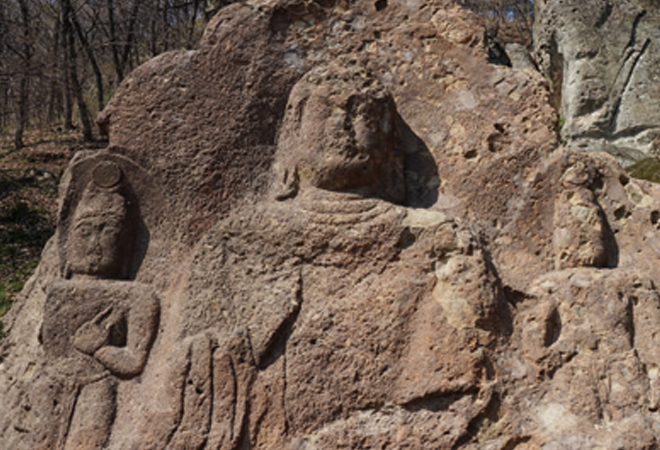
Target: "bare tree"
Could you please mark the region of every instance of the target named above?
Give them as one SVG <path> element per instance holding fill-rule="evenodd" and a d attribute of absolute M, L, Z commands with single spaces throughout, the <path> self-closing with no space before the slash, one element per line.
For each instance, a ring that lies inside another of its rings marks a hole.
<path fill-rule="evenodd" d="M 58 125 L 67 130 L 74 129 L 74 121 L 80 123 L 86 139 L 93 138 L 91 116 L 102 108 L 115 87 L 124 79 L 129 71 L 149 58 L 171 49 L 194 48 L 209 17 L 210 5 L 229 4 L 235 0 L 0 0 L 0 133 L 12 132 L 16 147 L 24 146 L 25 134 L 30 127 Z"/>
<path fill-rule="evenodd" d="M 103 108 L 104 100 L 103 77 L 95 55 L 91 45 L 77 18 L 73 8 L 70 12 L 70 19 L 77 36 L 86 54 L 95 76 L 98 106 L 99 110 Z"/>
<path fill-rule="evenodd" d="M 8 35 L 8 29 L 6 15 L 6 6 L 4 2 L 0 0 L 0 106 L 3 110 L 0 110 L 0 134 L 7 125 L 7 117 L 9 102 L 9 78 L 8 69 L 5 56 L 6 50 L 5 52 L 6 45 L 4 41 Z"/>
<path fill-rule="evenodd" d="M 110 45 L 112 52 L 113 61 L 117 79 L 117 84 L 121 82 L 124 78 L 126 65 L 129 59 L 135 38 L 135 30 L 141 0 L 134 0 L 130 8 L 130 12 L 123 22 L 125 26 L 125 31 L 121 34 L 117 16 L 116 4 L 114 0 L 106 0 L 106 4 L 108 17 L 108 25 Z"/>
<path fill-rule="evenodd" d="M 61 21 L 59 20 L 55 20 L 55 26 L 53 30 L 53 38 L 50 47 L 52 51 L 53 62 L 51 66 L 50 82 L 48 94 L 48 103 L 46 115 L 46 122 L 51 123 L 56 120 L 57 112 L 62 102 L 62 94 L 61 89 L 58 63 L 60 59 Z"/>
<path fill-rule="evenodd" d="M 29 99 L 28 92 L 29 84 L 30 68 L 32 57 L 32 51 L 30 31 L 30 15 L 28 7 L 27 0 L 18 0 L 21 22 L 20 27 L 22 31 L 22 51 L 21 56 L 23 67 L 20 76 L 20 81 L 18 91 L 18 105 L 16 130 L 14 136 L 14 145 L 16 149 L 21 149 L 24 145 L 23 137 L 28 118 L 28 103 Z"/>
<path fill-rule="evenodd" d="M 83 95 L 77 72 L 77 59 L 73 21 L 73 9 L 71 4 L 71 0 L 61 0 L 63 41 L 65 46 L 64 57 L 68 74 L 69 89 L 76 101 L 78 108 L 81 121 L 83 125 L 83 132 L 85 140 L 89 141 L 93 140 L 93 134 L 89 112 Z"/>
<path fill-rule="evenodd" d="M 505 43 L 512 42 L 517 42 L 527 46 L 531 45 L 532 34 L 533 14 L 534 5 L 532 0 L 458 0 L 459 4 L 475 12 L 484 18 L 489 34 L 496 36 Z"/>

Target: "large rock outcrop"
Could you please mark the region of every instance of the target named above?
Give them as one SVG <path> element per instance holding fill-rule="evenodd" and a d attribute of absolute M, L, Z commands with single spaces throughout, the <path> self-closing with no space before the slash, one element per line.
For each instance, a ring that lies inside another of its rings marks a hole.
<path fill-rule="evenodd" d="M 39 268 L 8 316 L 0 353 L 0 446 L 14 450 L 69 449 L 368 449 L 377 448 L 505 450 L 515 449 L 656 448 L 660 437 L 657 331 L 660 319 L 659 186 L 628 177 L 613 156 L 601 152 L 587 153 L 560 146 L 551 90 L 540 72 L 490 65 L 480 19 L 448 1 L 307 2 L 280 0 L 230 5 L 215 15 L 197 51 L 165 53 L 130 74 L 98 120 L 110 137 L 109 149 L 76 155 L 61 184 L 58 231 L 45 250 Z"/>
<path fill-rule="evenodd" d="M 542 0 L 536 2 L 535 46 L 540 65 L 547 76 L 552 80 L 557 105 L 563 118 L 562 136 L 573 148 L 609 152 L 625 165 L 650 157 L 657 156 L 660 118 L 659 84 L 660 36 L 658 29 L 660 22 L 660 12 L 655 2 L 647 0 L 594 0 L 584 1 Z"/>

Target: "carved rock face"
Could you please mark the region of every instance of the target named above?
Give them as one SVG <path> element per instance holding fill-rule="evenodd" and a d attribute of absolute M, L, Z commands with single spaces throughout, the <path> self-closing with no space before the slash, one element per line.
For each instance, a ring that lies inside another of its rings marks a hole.
<path fill-rule="evenodd" d="M 90 450 L 102 448 L 107 444 L 118 410 L 117 393 L 122 381 L 133 379 L 141 374 L 147 361 L 157 330 L 160 314 L 159 299 L 150 285 L 129 279 L 127 268 L 136 257 L 135 246 L 136 227 L 142 224 L 136 196 L 129 186 L 132 178 L 137 176 L 136 166 L 127 159 L 104 155 L 78 160 L 72 171 L 81 181 L 74 180 L 82 193 L 69 188 L 60 213 L 59 231 L 67 234 L 60 249 L 66 262 L 66 270 L 57 278 L 44 285 L 45 298 L 38 339 L 43 356 L 42 364 L 33 366 L 30 375 L 34 389 L 20 399 L 25 416 L 20 419 L 27 423 L 41 423 L 21 445 L 37 450 L 56 448 L 67 450 Z"/>
<path fill-rule="evenodd" d="M 301 149 L 318 151 L 318 155 L 304 156 L 300 159 L 307 162 L 314 173 L 309 181 L 311 185 L 323 189 L 338 191 L 376 187 L 381 181 L 380 172 L 394 158 L 392 146 L 391 125 L 392 119 L 384 104 L 370 103 L 356 96 L 356 102 L 365 102 L 365 104 L 350 105 L 366 111 L 360 114 L 356 111 L 347 110 L 337 105 L 327 104 L 328 100 L 322 93 L 316 92 L 309 98 L 309 106 L 305 107 L 300 133 L 306 137 L 301 143 Z"/>
<path fill-rule="evenodd" d="M 531 290 L 534 299 L 520 309 L 523 359 L 537 378 L 537 390 L 523 401 L 535 405 L 527 411 L 548 443 L 547 448 L 616 448 L 623 441 L 626 448 L 640 449 L 657 447 L 657 426 L 649 413 L 658 409 L 657 339 L 655 330 L 660 319 L 659 311 L 660 299 L 652 281 L 631 271 L 583 268 L 552 272 L 536 280 Z"/>
<path fill-rule="evenodd" d="M 72 273 L 77 274 L 97 276 L 107 278 L 114 278 L 120 271 L 123 258 L 121 254 L 124 216 L 120 214 L 107 216 L 99 214 L 93 214 L 84 216 L 76 217 L 71 231 L 68 257 L 69 267 Z"/>
<path fill-rule="evenodd" d="M 649 449 L 658 448 L 660 389 L 659 360 L 660 186 L 629 178 L 609 155 L 558 149 L 557 116 L 540 73 L 488 65 L 479 18 L 444 0 L 393 2 L 358 0 L 352 2 L 276 1 L 233 3 L 211 22 L 199 50 L 167 53 L 132 72 L 121 85 L 103 116 L 111 136 L 109 149 L 76 156 L 63 180 L 58 236 L 46 250 L 37 273 L 4 321 L 7 334 L 0 344 L 0 447 L 15 450 L 64 450 L 370 449 L 543 450 L 603 448 Z M 617 10 L 624 2 L 563 2 L 582 11 L 581 20 L 593 30 L 612 4 L 612 17 L 629 20 Z M 604 104 L 597 84 L 576 112 Z M 126 189 L 105 197 L 116 188 L 117 171 L 100 161 L 113 161 L 122 171 Z M 111 198 L 124 198 L 125 216 Z M 95 195 L 84 193 L 93 179 Z"/>
<path fill-rule="evenodd" d="M 182 411 L 173 436 L 174 448 L 186 448 L 184 442 L 210 442 L 210 448 L 236 448 L 241 439 L 248 439 L 254 448 L 299 448 L 300 440 L 320 441 L 320 447 L 333 448 L 332 441 L 361 439 L 362 429 L 368 429 L 362 448 L 379 448 L 387 442 L 403 448 L 421 439 L 433 448 L 449 448 L 458 441 L 475 415 L 481 414 L 491 400 L 488 347 L 506 327 L 507 307 L 496 275 L 474 235 L 440 211 L 408 209 L 391 203 L 403 200 L 402 149 L 395 146 L 397 118 L 393 100 L 375 78 L 367 73 L 333 64 L 310 73 L 292 91 L 280 144 L 277 170 L 287 166 L 298 176 L 289 182 L 299 183 L 292 197 L 239 208 L 213 228 L 197 248 L 184 296 L 184 346 L 188 356 L 179 364 L 192 369 L 179 384 L 186 386 Z M 401 427 L 407 421 L 416 421 L 415 430 Z M 381 414 L 389 406 L 396 417 Z M 450 406 L 461 410 L 457 415 L 446 411 Z"/>
<path fill-rule="evenodd" d="M 557 270 L 576 267 L 614 267 L 616 263 L 616 244 L 604 213 L 593 192 L 588 186 L 594 184 L 594 174 L 589 172 L 583 162 L 577 162 L 567 169 L 561 179 L 561 189 L 555 200 L 553 243 L 555 266 Z"/>
<path fill-rule="evenodd" d="M 319 448 L 334 448 L 333 439 L 357 440 L 366 428 L 364 448 L 377 448 L 387 441 L 404 448 L 419 439 L 447 449 L 463 435 L 470 420 L 486 408 L 490 400 L 487 345 L 493 345 L 504 325 L 507 308 L 496 276 L 472 234 L 441 212 L 407 209 L 378 199 L 318 190 L 281 202 L 269 202 L 240 209 L 212 230 L 198 248 L 185 292 L 185 326 L 194 341 L 212 339 L 215 355 L 196 354 L 196 343 L 190 344 L 189 359 L 181 364 L 194 368 L 180 384 L 186 386 L 185 405 L 173 442 L 196 442 L 224 440 L 221 449 L 243 436 L 237 426 L 222 438 L 227 423 L 241 424 L 254 448 L 295 448 L 296 438 L 324 441 Z M 209 410 L 194 406 L 212 398 Z M 415 430 L 402 428 L 402 423 L 415 421 Z M 381 410 L 390 406 L 393 417 Z M 195 424 L 210 424 L 210 431 Z M 213 375 L 213 384 L 205 383 Z"/>
<path fill-rule="evenodd" d="M 129 210 L 129 203 L 121 193 L 122 172 L 118 166 L 111 162 L 102 162 L 94 167 L 91 180 L 87 186 L 75 211 L 66 246 L 66 255 L 69 273 L 75 275 L 85 275 L 103 278 L 121 278 L 133 250 L 132 241 L 135 232 L 130 228 L 136 225 L 130 223 Z"/>

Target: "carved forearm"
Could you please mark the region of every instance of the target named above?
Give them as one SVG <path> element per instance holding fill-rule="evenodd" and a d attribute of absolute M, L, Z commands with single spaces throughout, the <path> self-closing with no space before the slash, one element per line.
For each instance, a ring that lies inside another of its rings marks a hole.
<path fill-rule="evenodd" d="M 124 378 L 128 378 L 136 376 L 141 373 L 147 358 L 147 350 L 134 350 L 126 348 L 109 346 L 104 346 L 94 353 L 95 358 L 116 376 Z"/>
<path fill-rule="evenodd" d="M 128 378 L 136 376 L 142 372 L 149 352 L 157 331 L 160 310 L 158 302 L 154 296 L 141 299 L 144 304 L 133 306 L 128 313 L 127 326 L 127 339 L 125 347 L 109 346 L 104 346 L 93 354 L 96 359 L 115 375 L 124 378 Z"/>
<path fill-rule="evenodd" d="M 87 323 L 77 330 L 73 340 L 73 344 L 76 349 L 81 352 L 90 355 L 92 355 L 107 342 L 107 330 L 95 323 Z"/>

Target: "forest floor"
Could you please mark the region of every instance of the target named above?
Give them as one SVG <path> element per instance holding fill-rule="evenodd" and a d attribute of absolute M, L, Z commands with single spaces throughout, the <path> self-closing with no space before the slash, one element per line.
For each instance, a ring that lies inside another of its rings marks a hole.
<path fill-rule="evenodd" d="M 32 274 L 38 263 L 44 246 L 55 230 L 57 211 L 58 186 L 65 169 L 76 151 L 88 148 L 100 148 L 105 145 L 101 143 L 83 144 L 81 133 L 39 132 L 26 135 L 26 146 L 20 150 L 14 150 L 10 137 L 0 135 L 0 338 L 2 334 L 2 318 L 9 309 L 25 283 Z"/>

